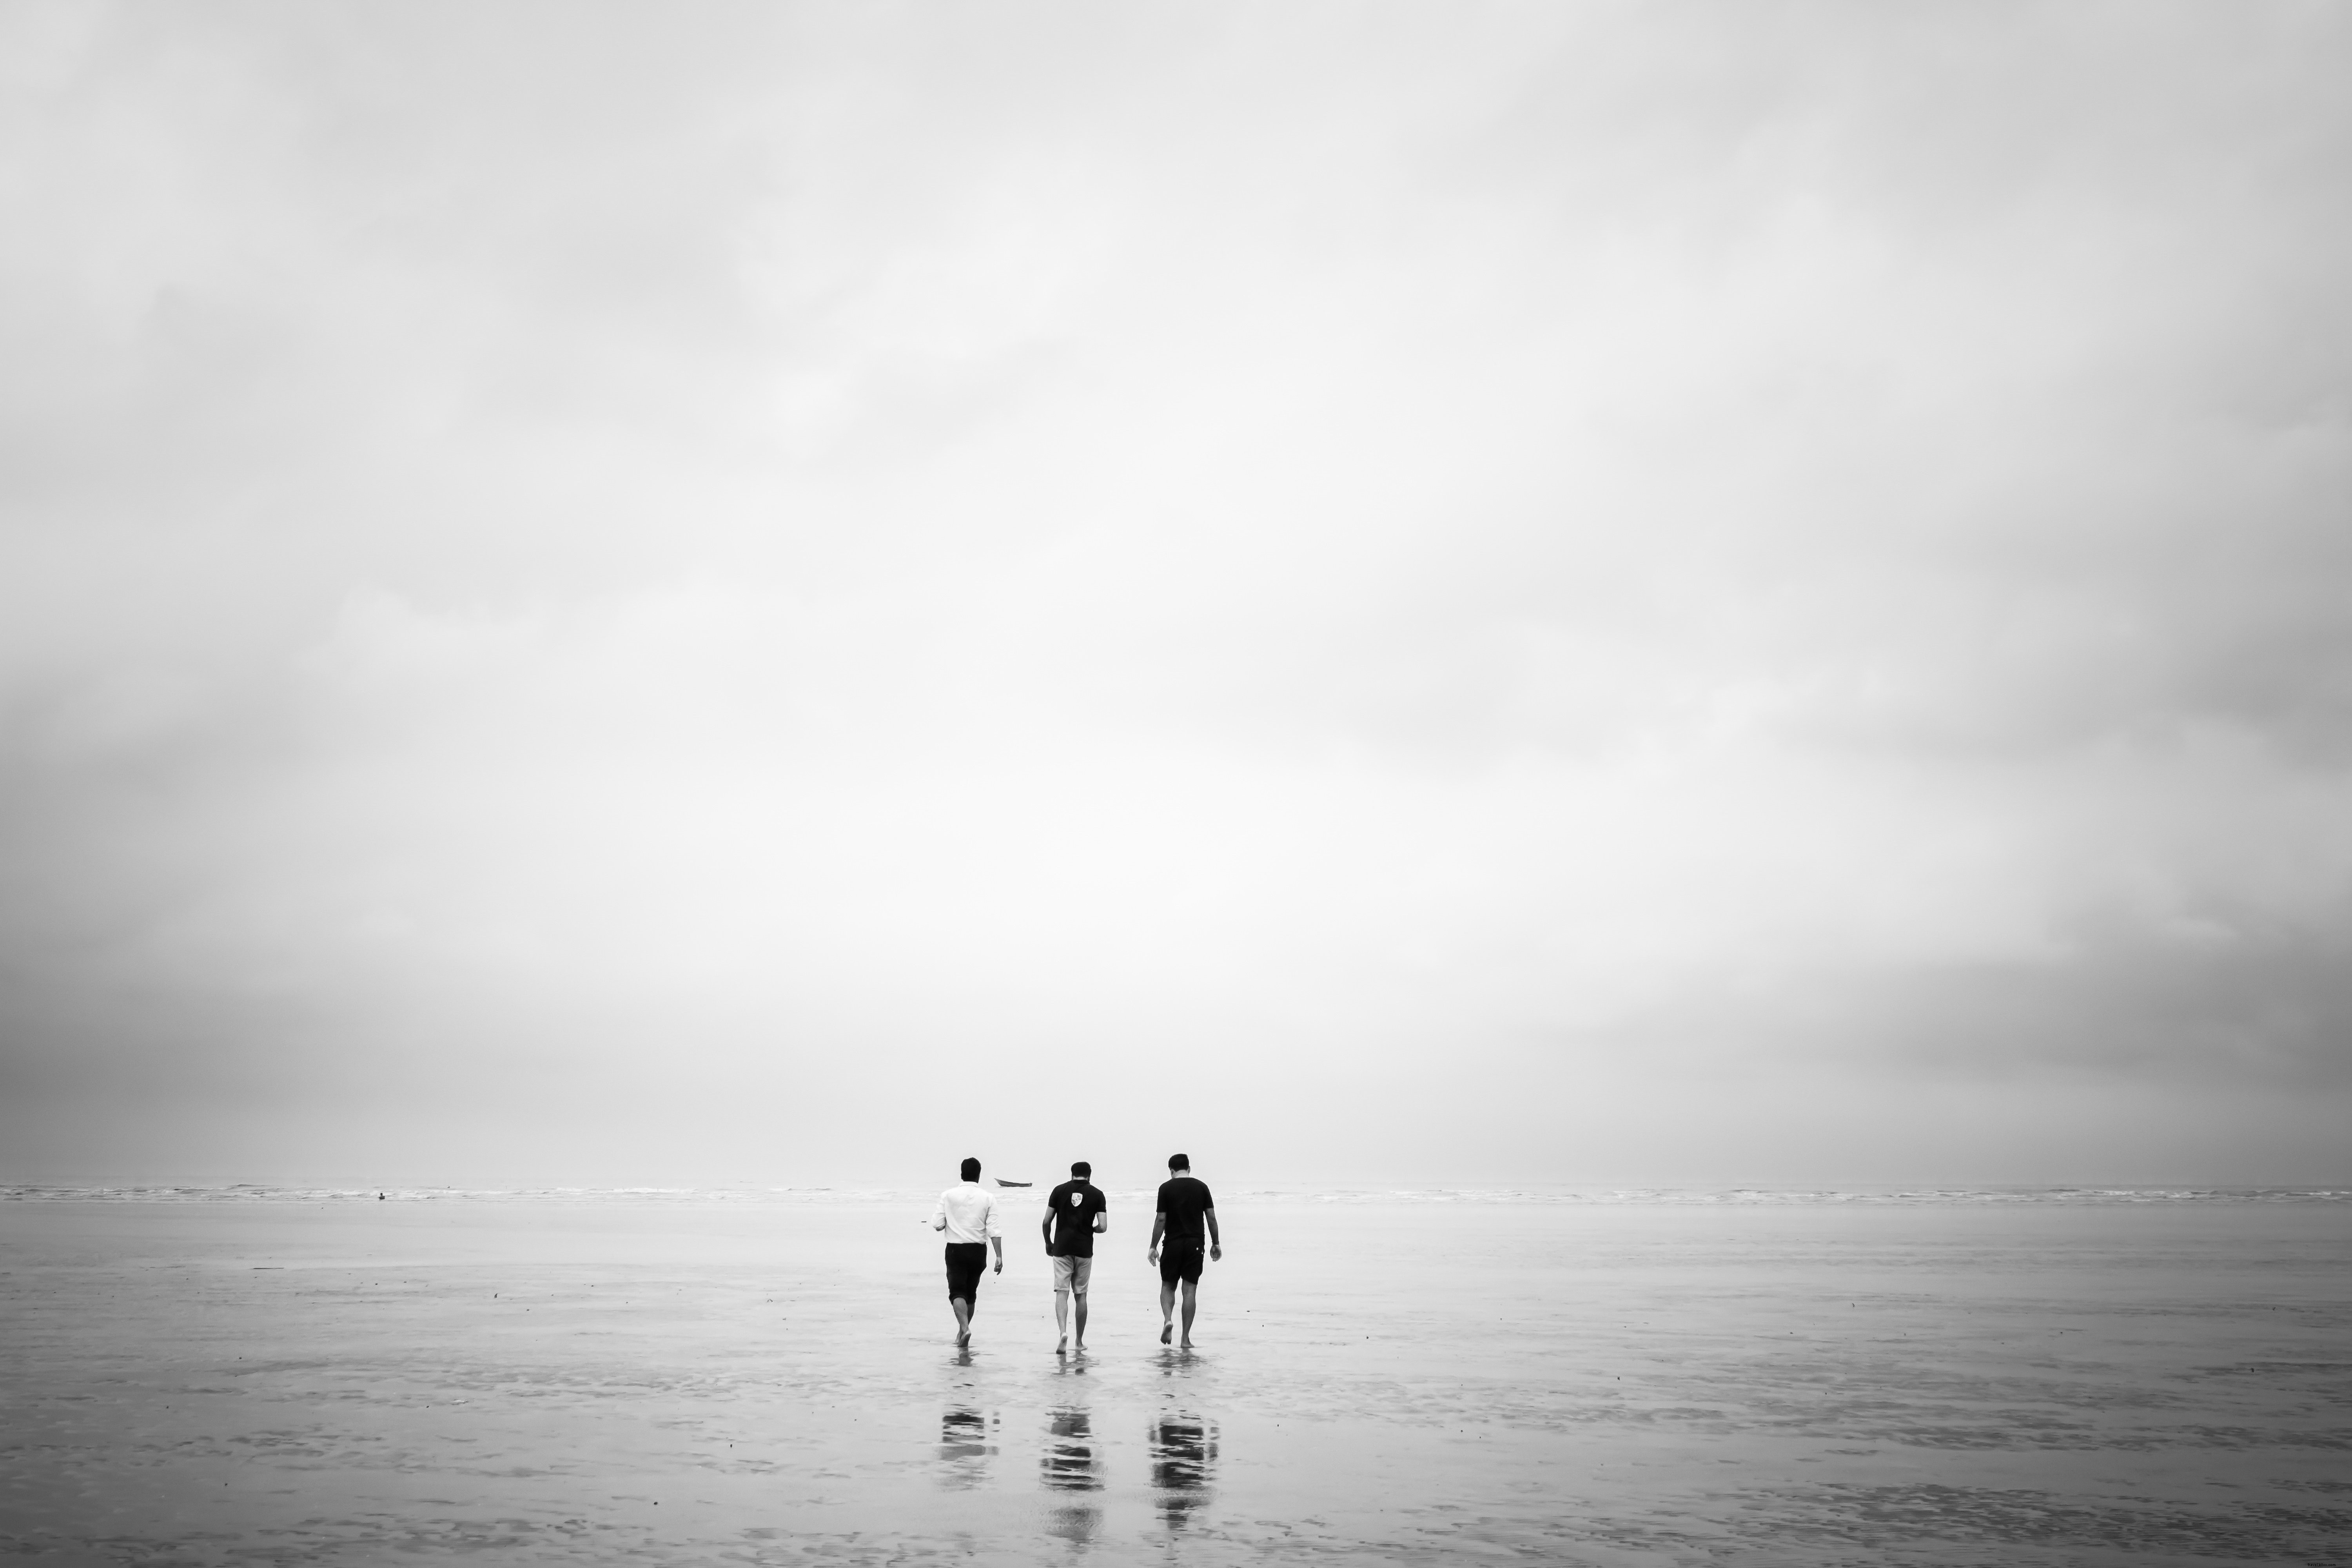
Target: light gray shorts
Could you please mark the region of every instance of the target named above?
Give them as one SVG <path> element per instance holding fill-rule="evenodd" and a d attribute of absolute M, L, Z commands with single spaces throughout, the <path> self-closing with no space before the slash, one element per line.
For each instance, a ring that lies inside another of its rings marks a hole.
<path fill-rule="evenodd" d="M 1057 1292 L 1067 1290 L 1082 1296 L 1087 1293 L 1094 1259 L 1090 1258 L 1056 1257 L 1052 1259 L 1054 1278 L 1054 1289 Z"/>

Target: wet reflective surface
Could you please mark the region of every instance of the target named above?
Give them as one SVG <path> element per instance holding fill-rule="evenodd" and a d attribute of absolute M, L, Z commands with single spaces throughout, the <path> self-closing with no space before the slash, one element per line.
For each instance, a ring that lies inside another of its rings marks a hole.
<path fill-rule="evenodd" d="M 1042 1468 L 1042 1483 L 1049 1489 L 1058 1491 L 1097 1491 L 1103 1487 L 1102 1467 L 1089 1411 L 1062 1407 L 1050 1413 L 1047 1439 Z"/>
<path fill-rule="evenodd" d="M 1155 1499 L 1161 1519 L 1171 1530 L 1180 1528 L 1207 1502 L 1217 1451 L 1213 1425 L 1195 1415 L 1185 1414 L 1160 1417 L 1150 1424 L 1147 1435 Z"/>
<path fill-rule="evenodd" d="M 1066 1407 L 1050 1412 L 1040 1475 L 1041 1485 L 1051 1493 L 1077 1494 L 1048 1509 L 1046 1532 L 1067 1542 L 1081 1543 L 1093 1541 L 1102 1528 L 1103 1510 L 1083 1495 L 1104 1490 L 1106 1468 L 1089 1410 Z"/>
<path fill-rule="evenodd" d="M 0 1205 L 0 1551 L 26 1564 L 353 1563 L 462 1555 L 478 1563 L 1124 1562 L 1167 1552 L 1184 1562 L 2081 1565 L 2352 1561 L 2352 1207 L 1856 1212 L 1339 1208 L 1234 1203 L 1227 1259 L 1205 1278 L 1195 1353 L 1159 1347 L 1156 1276 L 1098 1267 L 1087 1352 L 1057 1358 L 1043 1258 L 1010 1262 L 968 1351 L 958 1352 L 921 1227 L 893 1236 L 868 1212 L 478 1209 Z"/>
<path fill-rule="evenodd" d="M 950 1489 L 969 1489 L 980 1484 L 986 1475 L 986 1460 L 997 1452 L 989 1440 L 993 1421 L 978 1410 L 966 1407 L 950 1407 L 942 1415 L 940 1450 L 941 1484 Z"/>

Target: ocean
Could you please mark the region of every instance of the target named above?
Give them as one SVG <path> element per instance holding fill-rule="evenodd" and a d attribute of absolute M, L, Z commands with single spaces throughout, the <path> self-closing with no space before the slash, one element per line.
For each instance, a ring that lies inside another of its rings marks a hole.
<path fill-rule="evenodd" d="M 30 1564 L 368 1563 L 457 1555 L 478 1563 L 1545 1563 L 1605 1564 L 2352 1564 L 2352 1194 L 2307 1190 L 2037 1189 L 1854 1193 L 1502 1191 L 1316 1194 L 1227 1191 L 1218 1184 L 1226 1257 L 1206 1270 L 1192 1353 L 1161 1346 L 1147 1193 L 1117 1192 L 1097 1260 L 1087 1353 L 1057 1356 L 1036 1193 L 1006 1193 L 1008 1267 L 982 1286 L 972 1345 L 954 1346 L 927 1191 L 337 1192 L 259 1188 L 0 1188 L 0 1552 Z"/>

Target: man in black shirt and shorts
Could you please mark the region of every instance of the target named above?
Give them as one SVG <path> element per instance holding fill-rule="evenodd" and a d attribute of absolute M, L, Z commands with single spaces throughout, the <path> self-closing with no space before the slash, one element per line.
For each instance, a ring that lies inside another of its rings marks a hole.
<path fill-rule="evenodd" d="M 1160 1300 L 1163 1314 L 1162 1344 L 1171 1338 L 1178 1284 L 1182 1289 L 1182 1348 L 1192 1348 L 1190 1334 L 1195 1314 L 1197 1287 L 1202 1268 L 1203 1227 L 1209 1260 L 1222 1259 L 1222 1248 L 1213 1196 L 1205 1184 L 1190 1175 L 1189 1156 L 1180 1153 L 1170 1158 L 1171 1179 L 1160 1186 L 1148 1261 L 1157 1263 L 1162 1281 Z"/>
<path fill-rule="evenodd" d="M 1107 1232 L 1107 1196 L 1090 1183 L 1091 1164 L 1082 1161 L 1071 1165 L 1072 1179 L 1055 1187 L 1048 1197 L 1043 1227 L 1046 1251 L 1053 1266 L 1055 1317 L 1060 1335 L 1055 1352 L 1061 1355 L 1069 1343 L 1067 1317 L 1071 1296 L 1076 1297 L 1076 1347 L 1083 1352 L 1095 1235 Z"/>

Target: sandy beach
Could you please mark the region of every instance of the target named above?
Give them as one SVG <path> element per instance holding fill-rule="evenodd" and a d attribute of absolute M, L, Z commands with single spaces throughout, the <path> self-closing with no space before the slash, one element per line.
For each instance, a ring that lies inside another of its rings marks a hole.
<path fill-rule="evenodd" d="M 972 1349 L 956 1353 L 924 1199 L 446 1198 L 0 1203 L 0 1551 L 26 1564 L 359 1563 L 460 1555 L 480 1563 L 1532 1562 L 1603 1563 L 2352 1563 L 2352 1204 L 2317 1200 L 1620 1204 L 1251 1198 L 1222 1205 L 1229 1255 L 1205 1279 L 1196 1354 L 1163 1350 L 1137 1198 L 1115 1194 L 1086 1356 L 1058 1359 L 1032 1196 L 1013 1199 L 1007 1272 L 984 1286 Z"/>

